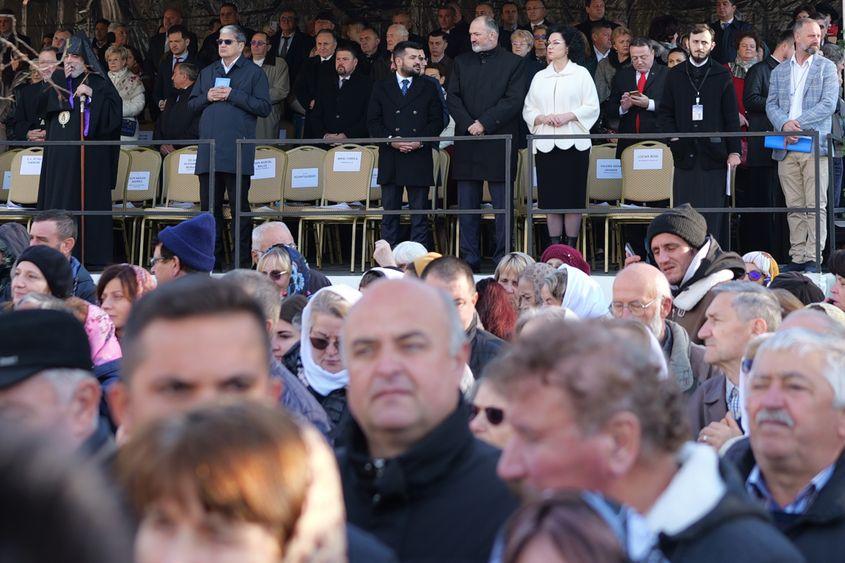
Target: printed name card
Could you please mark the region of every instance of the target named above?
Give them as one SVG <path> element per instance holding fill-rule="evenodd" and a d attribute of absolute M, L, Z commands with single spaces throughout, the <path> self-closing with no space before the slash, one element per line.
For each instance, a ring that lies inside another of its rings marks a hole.
<path fill-rule="evenodd" d="M 40 175 L 41 171 L 42 161 L 43 155 L 23 155 L 21 160 L 20 173 L 22 175 Z"/>
<path fill-rule="evenodd" d="M 663 166 L 663 149 L 634 149 L 633 166 L 633 170 L 660 170 Z"/>
<path fill-rule="evenodd" d="M 138 140 L 141 141 L 152 141 L 153 139 L 153 131 L 140 130 L 139 132 L 138 130 Z"/>
<path fill-rule="evenodd" d="M 2 189 L 5 190 L 9 190 L 11 186 L 12 173 L 9 169 L 8 171 L 4 171 L 3 178 Z"/>
<path fill-rule="evenodd" d="M 361 161 L 362 153 L 359 151 L 342 151 L 334 153 L 333 166 L 333 172 L 359 172 L 361 169 Z"/>
<path fill-rule="evenodd" d="M 269 179 L 275 177 L 276 157 L 271 158 L 257 159 L 254 162 L 254 173 L 251 177 L 252 180 Z"/>
<path fill-rule="evenodd" d="M 622 167 L 621 160 L 617 159 L 596 159 L 596 179 L 622 179 Z"/>
<path fill-rule="evenodd" d="M 178 170 L 178 174 L 184 174 L 191 175 L 195 174 L 195 168 L 197 156 L 195 153 L 186 153 L 179 156 Z"/>
<path fill-rule="evenodd" d="M 373 188 L 377 188 L 379 187 L 378 180 L 378 169 L 377 167 L 373 169 L 371 177 L 371 183 L 370 187 Z"/>
<path fill-rule="evenodd" d="M 291 170 L 291 189 L 300 189 L 315 188 L 319 186 L 319 168 L 295 168 Z"/>
<path fill-rule="evenodd" d="M 133 171 L 129 173 L 127 183 L 127 191 L 143 191 L 149 189 L 150 177 L 150 171 Z"/>

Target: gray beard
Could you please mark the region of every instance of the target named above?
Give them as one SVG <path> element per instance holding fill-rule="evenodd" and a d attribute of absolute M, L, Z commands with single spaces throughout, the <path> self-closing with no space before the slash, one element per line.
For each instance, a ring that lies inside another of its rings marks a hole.
<path fill-rule="evenodd" d="M 804 49 L 805 53 L 806 53 L 811 56 L 816 54 L 817 53 L 819 49 L 817 47 L 811 46 Z"/>

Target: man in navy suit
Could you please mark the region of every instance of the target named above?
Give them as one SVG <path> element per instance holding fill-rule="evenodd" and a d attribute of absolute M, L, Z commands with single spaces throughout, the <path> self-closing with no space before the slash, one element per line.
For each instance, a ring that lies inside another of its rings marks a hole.
<path fill-rule="evenodd" d="M 192 43 L 187 29 L 181 25 L 173 25 L 169 30 L 167 36 L 169 49 L 167 55 L 163 57 L 158 65 L 158 69 L 153 91 L 153 99 L 158 109 L 163 111 L 165 102 L 173 91 L 172 74 L 177 64 L 184 63 L 196 64 L 196 56 L 192 54 L 190 48 Z"/>
<path fill-rule="evenodd" d="M 279 18 L 279 30 L 270 38 L 271 46 L 268 56 L 274 59 L 279 56 L 284 59 L 288 66 L 290 83 L 294 85 L 299 70 L 303 64 L 309 57 L 315 43 L 315 39 L 300 31 L 297 24 L 297 12 L 292 8 L 286 7 L 281 10 Z"/>
<path fill-rule="evenodd" d="M 719 21 L 711 22 L 710 26 L 715 32 L 715 46 L 711 55 L 716 62 L 723 64 L 727 64 L 734 61 L 736 57 L 735 39 L 740 33 L 753 30 L 752 25 L 735 17 L 736 7 L 735 0 L 716 0 L 716 13 Z"/>

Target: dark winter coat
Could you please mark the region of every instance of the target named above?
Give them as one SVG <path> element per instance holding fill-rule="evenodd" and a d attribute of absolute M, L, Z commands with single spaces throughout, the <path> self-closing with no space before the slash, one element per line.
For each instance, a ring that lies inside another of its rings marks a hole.
<path fill-rule="evenodd" d="M 639 133 L 646 133 L 659 132 L 658 121 L 658 114 L 667 76 L 669 72 L 667 68 L 654 63 L 647 76 L 643 94 L 654 100 L 655 112 L 633 105 L 623 116 L 619 115 L 620 103 L 623 94 L 637 89 L 636 70 L 630 66 L 618 70 L 613 78 L 610 96 L 603 106 L 607 122 L 611 121 L 610 117 L 616 117 L 619 123 L 618 132 L 623 133 L 636 133 L 636 120 L 638 115 L 640 120 Z M 625 148 L 643 140 L 620 139 L 617 146 L 616 157 L 620 158 Z"/>
<path fill-rule="evenodd" d="M 772 131 L 773 127 L 766 114 L 766 103 L 769 90 L 771 71 L 781 63 L 770 56 L 751 67 L 746 75 L 743 99 L 747 119 L 749 123 L 748 131 Z M 773 167 L 775 163 L 772 158 L 772 149 L 764 149 L 764 137 L 748 137 L 748 149 L 746 165 L 752 167 Z"/>
<path fill-rule="evenodd" d="M 455 123 L 455 136 L 469 135 L 468 129 L 477 119 L 484 127 L 486 135 L 510 134 L 517 139 L 525 96 L 527 91 L 524 59 L 497 46 L 491 50 L 478 53 L 470 52 L 462 54 L 455 59 L 452 74 L 448 81 L 447 107 Z M 458 180 L 474 180 L 505 181 L 505 141 L 460 141 L 455 143 L 455 150 L 451 165 L 452 177 Z M 513 163 L 516 155 L 515 148 L 512 152 Z"/>
<path fill-rule="evenodd" d="M 470 344 L 470 358 L 468 364 L 475 378 L 478 379 L 483 375 L 483 371 L 487 364 L 494 359 L 504 345 L 505 341 L 479 327 L 477 314 L 472 323 L 465 333 Z"/>
<path fill-rule="evenodd" d="M 215 172 L 236 173 L 236 139 L 255 139 L 257 117 L 267 117 L 271 110 L 268 81 L 265 72 L 250 60 L 241 56 L 234 63 L 228 74 L 225 74 L 220 58 L 202 70 L 189 98 L 189 110 L 202 113 L 199 131 L 201 139 L 215 138 Z M 211 103 L 206 97 L 218 77 L 230 78 L 231 91 L 227 100 Z M 255 144 L 241 145 L 242 169 L 239 174 L 253 175 Z M 198 146 L 195 174 L 209 173 L 209 145 L 202 145 Z"/>
<path fill-rule="evenodd" d="M 394 551 L 402 562 L 487 562 L 498 530 L 517 505 L 516 500 L 495 473 L 500 451 L 472 437 L 467 424 L 468 411 L 466 405 L 456 398 L 457 408 L 438 426 L 402 455 L 387 460 L 370 458 L 364 433 L 353 419 L 347 427 L 346 446 L 337 452 L 349 521 L 374 535 Z"/>
<path fill-rule="evenodd" d="M 676 133 L 739 132 L 738 104 L 731 74 L 727 68 L 718 64 L 711 58 L 701 67 L 696 67 L 688 60 L 669 70 L 660 106 L 658 121 L 660 130 L 665 133 Z M 712 136 L 699 138 L 684 138 L 668 142 L 673 154 L 675 167 L 686 170 L 692 169 L 697 159 L 704 170 L 726 169 L 727 156 L 731 153 L 741 154 L 741 142 L 739 137 L 726 138 Z M 700 103 L 703 107 L 703 120 L 692 121 L 692 108 L 696 101 L 696 93 L 691 84 L 691 79 L 700 90 Z"/>
<path fill-rule="evenodd" d="M 378 138 L 391 137 L 411 137 L 438 136 L 445 126 L 438 85 L 434 81 L 428 80 L 420 76 L 413 78 L 406 95 L 402 94 L 396 74 L 392 73 L 389 77 L 377 82 L 374 86 L 367 113 L 367 123 L 370 136 Z M 378 181 L 379 185 L 394 184 L 402 186 L 427 186 L 431 184 L 433 176 L 433 161 L 431 148 L 428 144 L 408 153 L 402 153 L 388 144 L 380 145 L 378 164 Z"/>
<path fill-rule="evenodd" d="M 834 561 L 840 561 L 845 551 L 845 452 L 836 461 L 833 474 L 828 482 L 819 492 L 817 497 L 804 513 L 799 515 L 773 514 L 776 526 L 791 541 L 810 563 Z M 743 438 L 734 444 L 725 454 L 725 460 L 734 464 L 737 468 L 742 478 L 746 480 L 756 463 L 748 438 Z"/>
<path fill-rule="evenodd" d="M 726 416 L 728 409 L 726 398 L 726 375 L 720 371 L 717 375 L 702 383 L 694 393 L 689 397 L 687 405 L 687 415 L 690 425 L 691 439 L 697 439 L 702 429 L 706 427 L 713 422 L 719 422 Z"/>
<path fill-rule="evenodd" d="M 328 133 L 343 133 L 348 138 L 360 138 L 367 137 L 367 108 L 370 101 L 372 83 L 369 77 L 358 72 L 354 72 L 348 79 L 341 89 L 338 84 L 339 79 L 335 73 L 334 80 L 325 80 L 317 94 L 314 109 L 309 114 L 307 119 L 311 133 L 316 138 L 321 138 Z"/>

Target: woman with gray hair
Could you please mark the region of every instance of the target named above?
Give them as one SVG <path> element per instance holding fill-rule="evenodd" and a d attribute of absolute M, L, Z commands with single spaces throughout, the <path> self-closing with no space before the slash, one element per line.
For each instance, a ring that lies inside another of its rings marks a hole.
<path fill-rule="evenodd" d="M 525 267 L 519 276 L 517 288 L 517 308 L 521 312 L 542 306 L 541 287 L 543 282 L 548 274 L 554 271 L 553 267 L 545 263 L 535 263 Z"/>
<path fill-rule="evenodd" d="M 145 100 L 144 87 L 141 79 L 127 68 L 127 62 L 129 55 L 129 50 L 124 46 L 112 45 L 106 51 L 105 57 L 108 64 L 108 75 L 123 102 L 121 133 L 121 140 L 134 140 L 138 138 L 138 123 L 137 116 L 143 112 Z"/>

